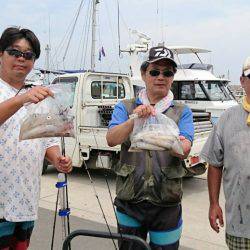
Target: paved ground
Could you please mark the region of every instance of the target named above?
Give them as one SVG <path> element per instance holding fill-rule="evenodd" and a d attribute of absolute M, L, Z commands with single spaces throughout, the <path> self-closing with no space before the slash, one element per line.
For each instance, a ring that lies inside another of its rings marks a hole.
<path fill-rule="evenodd" d="M 183 214 L 184 224 L 180 250 L 218 250 L 227 249 L 224 240 L 224 229 L 218 235 L 210 229 L 209 223 L 207 218 L 208 208 L 208 197 L 206 181 L 205 175 L 200 178 L 189 178 L 184 180 Z M 86 173 L 79 169 L 75 169 L 69 177 L 69 192 L 70 206 L 72 211 L 72 215 L 70 220 L 72 230 L 79 229 L 106 230 L 106 226 L 102 215 L 92 186 Z M 57 190 L 54 186 L 57 180 L 57 175 L 54 169 L 50 168 L 47 174 L 42 177 L 42 184 L 39 215 L 39 219 L 33 234 L 31 244 L 31 250 L 45 250 L 50 249 L 51 236 L 53 224 L 56 195 Z M 99 197 L 109 224 L 112 226 L 112 230 L 115 231 L 116 222 L 105 180 L 102 171 L 91 171 L 96 191 Z M 72 250 L 77 250 L 82 249 L 86 250 L 99 249 L 105 250 L 114 249 L 112 241 L 86 237 L 79 237 L 73 240 Z M 54 250 L 61 249 L 61 221 L 57 218 L 56 238 Z M 108 175 L 108 180 L 113 198 L 115 191 L 115 177 L 112 175 Z M 222 194 L 221 205 L 224 206 L 224 199 Z"/>
<path fill-rule="evenodd" d="M 31 245 L 30 250 L 44 250 L 51 249 L 53 221 L 54 221 L 54 212 L 40 207 L 39 212 L 39 219 L 37 222 L 35 230 L 32 236 Z M 88 250 L 98 249 L 105 250 L 115 249 L 112 240 L 107 239 L 103 239 L 88 237 L 77 237 L 73 239 L 71 245 L 72 249 L 79 250 L 81 249 Z M 85 220 L 75 216 L 71 216 L 70 221 L 71 231 L 79 229 L 84 229 L 102 231 L 107 231 L 107 227 L 103 224 L 94 222 L 89 220 Z M 58 217 L 56 224 L 55 236 L 54 243 L 54 250 L 62 250 L 62 232 L 61 221 Z M 111 227 L 112 231 L 116 232 L 114 227 Z"/>

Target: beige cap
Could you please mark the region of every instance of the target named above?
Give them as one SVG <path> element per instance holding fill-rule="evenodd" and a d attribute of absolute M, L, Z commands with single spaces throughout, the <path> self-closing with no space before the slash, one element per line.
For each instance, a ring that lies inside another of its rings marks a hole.
<path fill-rule="evenodd" d="M 243 72 L 244 76 L 246 76 L 250 74 L 250 56 L 248 57 L 247 58 L 244 63 L 243 66 Z"/>

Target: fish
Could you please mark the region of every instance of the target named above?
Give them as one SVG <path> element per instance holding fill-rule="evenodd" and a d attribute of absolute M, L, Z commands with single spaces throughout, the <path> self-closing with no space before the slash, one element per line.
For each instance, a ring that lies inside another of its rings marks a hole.
<path fill-rule="evenodd" d="M 160 131 L 156 131 L 151 130 L 153 131 L 142 131 L 133 136 L 131 140 L 132 146 L 130 147 L 134 150 L 142 149 L 149 150 L 170 150 L 181 155 L 183 155 L 183 151 L 181 143 L 179 139 L 179 138 L 174 135 L 164 133 Z"/>
<path fill-rule="evenodd" d="M 142 131 L 144 132 L 139 132 L 138 134 L 134 136 L 133 141 L 134 142 L 142 142 L 154 145 L 165 148 L 166 149 L 171 149 L 172 145 L 175 140 L 175 136 L 170 135 L 166 135 L 157 131 Z"/>
<path fill-rule="evenodd" d="M 181 142 L 179 139 L 176 139 L 173 144 L 171 150 L 176 153 L 180 155 L 184 155 L 184 154 Z"/>
<path fill-rule="evenodd" d="M 165 148 L 154 145 L 149 143 L 143 142 L 136 142 L 134 143 L 133 143 L 129 149 L 129 152 L 139 152 L 143 150 L 151 150 L 162 151 L 166 150 Z"/>
<path fill-rule="evenodd" d="M 75 137 L 73 121 L 74 120 L 74 116 L 67 114 L 67 115 L 63 113 L 57 114 L 48 113 L 46 114 L 33 113 L 33 114 L 28 116 L 23 122 L 20 129 L 19 140 L 23 140 L 39 138 L 50 137 Z"/>

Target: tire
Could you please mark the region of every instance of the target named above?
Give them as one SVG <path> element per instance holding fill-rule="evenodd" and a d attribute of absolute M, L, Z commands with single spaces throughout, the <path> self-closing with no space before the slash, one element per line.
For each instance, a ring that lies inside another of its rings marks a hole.
<path fill-rule="evenodd" d="M 49 163 L 45 158 L 43 164 L 42 175 L 44 175 L 46 173 Z"/>

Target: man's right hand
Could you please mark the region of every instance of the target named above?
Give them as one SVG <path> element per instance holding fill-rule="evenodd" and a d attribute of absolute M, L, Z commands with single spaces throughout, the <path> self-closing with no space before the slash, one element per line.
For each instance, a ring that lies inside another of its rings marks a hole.
<path fill-rule="evenodd" d="M 218 203 L 214 205 L 210 205 L 209 212 L 209 217 L 210 225 L 215 232 L 219 233 L 219 229 L 224 226 L 223 217 L 223 213 L 221 208 Z M 217 222 L 218 220 L 219 222 L 219 223 Z"/>
<path fill-rule="evenodd" d="M 37 86 L 35 87 L 34 87 L 25 93 L 21 95 L 18 96 L 18 97 L 24 106 L 25 103 L 37 103 L 43 100 L 49 96 L 53 97 L 54 95 L 52 91 L 48 88 L 43 86 Z"/>
<path fill-rule="evenodd" d="M 150 116 L 151 115 L 155 116 L 153 115 L 155 115 L 155 110 L 153 106 L 149 105 L 141 105 L 139 106 L 133 110 L 133 114 L 137 114 L 139 118 L 146 118 Z"/>

